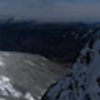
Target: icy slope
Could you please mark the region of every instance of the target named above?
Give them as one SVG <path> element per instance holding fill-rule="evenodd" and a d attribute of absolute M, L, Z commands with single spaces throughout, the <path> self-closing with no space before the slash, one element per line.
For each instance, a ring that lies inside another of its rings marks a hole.
<path fill-rule="evenodd" d="M 50 87 L 46 94 L 43 96 L 42 100 L 100 100 L 100 32 L 98 32 L 97 35 L 94 36 L 97 38 L 92 38 L 90 41 L 86 46 L 80 53 L 80 55 L 73 67 L 73 69 L 61 80 L 54 85 Z"/>
<path fill-rule="evenodd" d="M 43 96 L 44 93 L 48 87 L 60 78 L 61 78 L 62 75 L 64 75 L 64 69 L 63 69 L 56 64 L 55 64 L 43 57 L 38 55 L 34 55 L 28 54 L 5 52 L 0 52 L 0 100 L 40 100 L 41 96 Z"/>

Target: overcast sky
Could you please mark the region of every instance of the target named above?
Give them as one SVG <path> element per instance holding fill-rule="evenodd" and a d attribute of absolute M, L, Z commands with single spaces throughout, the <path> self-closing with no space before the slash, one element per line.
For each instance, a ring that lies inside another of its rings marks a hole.
<path fill-rule="evenodd" d="M 0 15 L 3 16 L 21 16 L 21 17 L 34 19 L 42 21 L 100 21 L 100 0 L 83 0 L 85 1 L 81 0 L 0 0 Z"/>

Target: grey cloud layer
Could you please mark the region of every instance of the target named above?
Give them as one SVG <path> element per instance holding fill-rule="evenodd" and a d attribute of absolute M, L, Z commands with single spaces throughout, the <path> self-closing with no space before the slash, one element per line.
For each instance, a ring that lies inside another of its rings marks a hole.
<path fill-rule="evenodd" d="M 42 1 L 43 0 L 38 0 L 38 2 L 34 0 L 8 0 L 10 1 L 6 0 L 0 0 L 0 15 L 6 15 L 23 16 L 27 18 L 30 18 L 42 21 L 81 21 L 79 20 L 86 21 L 84 20 L 91 21 L 95 21 L 100 20 L 100 11 L 99 13 L 100 6 L 100 2 L 76 2 L 78 3 L 72 2 L 55 2 L 55 3 L 44 0 Z"/>

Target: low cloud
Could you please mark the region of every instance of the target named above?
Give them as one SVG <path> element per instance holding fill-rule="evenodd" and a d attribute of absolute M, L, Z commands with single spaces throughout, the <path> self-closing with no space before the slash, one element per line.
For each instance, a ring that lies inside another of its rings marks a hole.
<path fill-rule="evenodd" d="M 100 11 L 99 13 L 100 7 L 100 3 L 99 1 L 93 2 L 77 2 L 79 1 L 75 2 L 56 2 L 58 1 L 54 2 L 47 2 L 47 0 L 43 0 L 43 2 L 31 0 L 8 0 L 10 1 L 6 0 L 1 0 L 0 3 L 0 15 L 3 16 L 1 15 L 10 16 L 21 16 L 32 19 L 43 21 L 99 21 L 100 19 Z"/>

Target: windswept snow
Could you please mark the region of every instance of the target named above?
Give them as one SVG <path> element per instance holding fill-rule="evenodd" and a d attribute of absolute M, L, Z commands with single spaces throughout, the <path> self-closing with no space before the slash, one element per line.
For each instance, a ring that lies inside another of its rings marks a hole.
<path fill-rule="evenodd" d="M 45 58 L 41 56 L 37 55 L 26 54 L 18 53 L 4 52 L 0 52 L 0 100 L 40 100 L 41 96 L 43 96 L 43 95 L 48 87 L 59 79 L 64 75 L 64 69 L 63 69 L 58 65 L 54 63 L 53 63 Z"/>
<path fill-rule="evenodd" d="M 80 54 L 79 58 L 78 58 L 76 63 L 73 65 L 73 69 L 69 72 L 67 73 L 65 77 L 54 85 L 50 87 L 50 88 L 47 92 L 43 97 L 42 100 L 100 100 L 100 32 L 97 32 L 97 34 L 95 34 L 95 37 L 91 39 L 84 49 L 80 52 Z"/>

